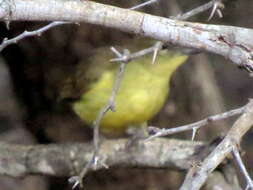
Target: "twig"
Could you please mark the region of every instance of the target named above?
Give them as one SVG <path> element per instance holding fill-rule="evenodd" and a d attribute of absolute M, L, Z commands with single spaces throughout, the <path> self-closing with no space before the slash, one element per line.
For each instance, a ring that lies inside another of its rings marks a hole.
<path fill-rule="evenodd" d="M 160 0 L 151 0 L 147 1 L 138 5 L 134 6 L 128 9 L 133 10 L 139 9 L 144 7 L 158 2 Z"/>
<path fill-rule="evenodd" d="M 99 148 L 99 126 L 101 121 L 106 113 L 110 110 L 114 112 L 115 112 L 115 100 L 118 90 L 119 90 L 122 79 L 123 79 L 125 67 L 127 62 L 121 62 L 120 66 L 115 79 L 114 84 L 112 91 L 112 93 L 108 101 L 107 105 L 103 108 L 101 110 L 97 118 L 94 123 L 94 147 L 97 152 Z M 127 56 L 128 53 L 124 52 L 123 56 L 120 52 L 118 52 L 113 46 L 111 49 L 118 57 L 122 57 Z"/>
<path fill-rule="evenodd" d="M 150 47 L 139 51 L 134 53 L 132 53 L 128 55 L 117 58 L 114 58 L 109 61 L 113 62 L 129 62 L 135 59 L 137 59 L 143 57 L 145 55 L 152 53 L 158 48 L 156 43 L 155 45 L 154 43 L 154 45 Z"/>
<path fill-rule="evenodd" d="M 207 10 L 215 6 L 214 11 L 219 10 L 220 10 L 221 6 L 222 5 L 224 5 L 219 1 L 221 0 L 213 0 L 209 2 L 196 8 L 181 15 L 179 15 L 175 17 L 172 16 L 171 18 L 174 19 L 172 18 L 179 20 L 185 20 L 189 19 L 189 18 L 194 16 Z M 158 53 L 162 48 L 165 43 L 163 42 L 158 42 L 152 47 L 156 47 L 153 52 L 154 53 L 153 55 L 152 64 L 154 64 Z M 210 15 L 208 19 L 209 20 L 213 17 Z M 194 138 L 195 133 L 192 138 Z"/>
<path fill-rule="evenodd" d="M 157 127 L 151 126 L 150 125 L 149 130 L 155 132 L 155 134 L 147 138 L 145 141 L 147 141 L 157 137 L 165 136 L 178 133 L 181 132 L 191 130 L 196 130 L 212 122 L 223 120 L 236 115 L 241 114 L 245 112 L 246 106 L 244 106 L 239 108 L 231 110 L 230 111 L 208 117 L 202 120 L 195 122 L 191 124 L 181 126 L 173 128 L 169 128 L 158 129 Z"/>
<path fill-rule="evenodd" d="M 213 7 L 214 3 L 214 1 L 213 0 L 205 4 L 191 10 L 181 15 L 176 16 L 175 19 L 181 20 L 185 20 L 189 19 L 189 18 L 201 13 Z"/>
<path fill-rule="evenodd" d="M 244 165 L 239 152 L 237 147 L 235 145 L 232 150 L 232 153 L 235 160 L 237 164 L 238 165 L 241 172 L 245 178 L 247 182 L 247 188 L 245 189 L 249 189 L 253 190 L 253 183 L 251 178 L 245 167 L 245 165 Z"/>
<path fill-rule="evenodd" d="M 198 167 L 194 167 L 189 170 L 187 175 L 182 186 L 181 186 L 180 190 L 199 190 L 205 182 L 210 174 L 233 150 L 233 148 L 239 144 L 241 139 L 248 130 L 252 127 L 253 123 L 253 102 L 251 99 L 250 101 L 246 106 L 244 112 L 234 124 L 227 134 L 226 136 L 216 148 L 206 157 L 202 163 L 198 164 Z"/>
<path fill-rule="evenodd" d="M 92 24 L 96 24 L 104 27 L 108 27 L 128 33 L 132 33 L 160 41 L 164 41 L 176 46 L 191 48 L 216 54 L 225 57 L 235 64 L 253 71 L 253 64 L 251 48 L 253 43 L 253 40 L 249 37 L 252 36 L 253 30 L 239 27 L 205 24 L 187 22 L 174 20 L 157 16 L 120 8 L 91 1 L 56 1 L 50 1 L 38 0 L 34 1 L 20 0 L 14 0 L 16 7 L 12 12 L 10 19 L 11 21 L 18 20 L 36 21 L 41 20 L 45 21 L 60 20 L 76 22 L 84 22 Z M 0 9 L 0 17 L 2 21 L 8 16 L 5 10 Z M 236 36 L 233 38 L 230 36 Z"/>
<path fill-rule="evenodd" d="M 101 121 L 106 113 L 110 110 L 114 112 L 115 110 L 115 99 L 118 91 L 120 87 L 121 82 L 123 78 L 125 67 L 127 63 L 127 62 L 123 61 L 125 62 L 121 62 L 118 72 L 117 72 L 113 87 L 112 92 L 107 104 L 101 109 L 93 125 L 93 144 L 94 148 L 93 152 L 92 157 L 82 170 L 79 176 L 74 176 L 70 178 L 69 177 L 69 182 L 73 184 L 72 189 L 73 187 L 73 189 L 79 185 L 82 187 L 83 186 L 82 181 L 84 177 L 91 168 L 94 167 L 96 168 L 98 163 L 102 164 L 104 167 L 108 168 L 107 164 L 101 163 L 99 161 L 99 154 L 100 146 L 99 133 L 100 125 Z M 129 53 L 126 49 L 123 54 L 123 55 L 113 47 L 110 49 L 119 57 L 123 57 L 128 56 Z"/>
<path fill-rule="evenodd" d="M 131 61 L 134 59 L 136 59 L 148 54 L 153 53 L 154 53 L 152 60 L 152 62 L 154 65 L 157 54 L 162 48 L 164 43 L 162 42 L 158 42 L 153 45 L 153 46 L 128 55 L 128 56 L 116 58 L 109 60 L 112 62 Z M 170 17 L 179 20 L 186 20 L 192 17 L 209 9 L 214 5 L 214 0 L 210 1 L 210 2 L 200 6 L 192 10 L 181 15 L 179 15 L 175 17 Z M 133 9 L 135 7 L 133 7 L 129 9 Z"/>
<path fill-rule="evenodd" d="M 25 38 L 35 36 L 37 36 L 35 35 L 39 36 L 44 32 L 54 27 L 65 24 L 73 24 L 73 22 L 68 22 L 58 21 L 54 21 L 56 22 L 51 22 L 51 23 L 39 29 L 32 31 L 25 31 L 21 34 L 15 37 L 10 39 L 4 38 L 4 39 L 1 44 L 0 47 L 0 52 L 6 47 L 9 45 L 14 44 L 15 44 L 19 41 Z"/>
<path fill-rule="evenodd" d="M 127 62 L 121 62 L 120 66 L 115 79 L 114 84 L 112 91 L 112 93 L 108 101 L 107 105 L 104 106 L 99 113 L 93 125 L 94 129 L 94 147 L 96 154 L 98 154 L 99 144 L 99 129 L 100 123 L 106 113 L 110 110 L 114 112 L 115 112 L 115 101 L 116 95 L 119 89 L 121 82 L 123 78 L 125 67 Z M 117 51 L 113 46 L 111 49 L 118 57 L 123 57 L 126 55 L 127 57 L 127 54 L 126 53 L 122 55 L 121 53 Z"/>

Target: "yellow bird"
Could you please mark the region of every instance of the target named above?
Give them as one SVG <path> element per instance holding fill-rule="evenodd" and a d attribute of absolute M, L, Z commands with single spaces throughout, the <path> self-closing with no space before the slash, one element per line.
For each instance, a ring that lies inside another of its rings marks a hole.
<path fill-rule="evenodd" d="M 100 127 L 103 134 L 111 136 L 118 136 L 124 134 L 129 127 L 140 127 L 159 112 L 166 100 L 169 92 L 169 82 L 173 73 L 180 65 L 186 61 L 187 57 L 188 56 L 173 52 L 161 51 L 158 56 L 155 64 L 151 64 L 151 56 L 146 56 L 128 63 L 126 66 L 123 78 L 115 99 L 115 112 L 109 111 L 106 113 L 101 122 Z M 77 75 L 79 85 L 85 81 L 85 87 L 79 100 L 73 104 L 73 109 L 78 116 L 87 124 L 91 126 L 102 107 L 106 105 L 111 94 L 119 64 L 120 63 L 110 63 L 109 60 L 114 57 L 108 55 L 110 51 L 108 48 L 99 51 L 92 57 L 83 66 L 79 68 L 79 72 Z M 85 68 L 85 73 L 82 72 Z"/>

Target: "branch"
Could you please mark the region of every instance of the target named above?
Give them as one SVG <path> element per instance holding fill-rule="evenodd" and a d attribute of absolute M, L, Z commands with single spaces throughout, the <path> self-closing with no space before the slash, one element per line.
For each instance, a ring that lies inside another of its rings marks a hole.
<path fill-rule="evenodd" d="M 233 154 L 233 156 L 242 174 L 243 175 L 247 182 L 247 188 L 245 189 L 249 189 L 253 190 L 253 182 L 250 176 L 245 167 L 245 165 L 244 165 L 239 152 L 237 147 L 234 147 L 232 152 Z"/>
<path fill-rule="evenodd" d="M 128 9 L 132 10 L 136 10 L 144 7 L 158 2 L 160 0 L 149 0 L 145 2 L 137 5 L 130 8 Z"/>
<path fill-rule="evenodd" d="M 155 132 L 155 134 L 147 138 L 146 141 L 154 138 L 159 137 L 165 136 L 182 132 L 190 130 L 197 130 L 202 127 L 207 125 L 213 122 L 223 120 L 233 116 L 238 115 L 244 113 L 246 106 L 242 106 L 242 107 L 235 109 L 219 114 L 211 116 L 208 117 L 202 120 L 189 124 L 177 127 L 171 128 L 167 127 L 160 129 L 154 126 L 149 126 L 149 130 Z"/>
<path fill-rule="evenodd" d="M 164 44 L 160 42 L 158 42 L 153 45 L 153 46 L 139 51 L 120 58 L 115 58 L 110 60 L 111 62 L 130 61 L 141 57 L 147 54 L 153 53 L 152 64 L 154 64 L 157 56 L 158 51 L 159 51 L 163 48 Z M 210 1 L 210 2 L 204 4 L 181 15 L 182 14 L 180 14 L 175 17 L 170 17 L 178 20 L 186 20 L 190 18 L 211 8 L 215 3 L 214 1 Z M 149 1 L 148 1 L 149 3 L 153 2 L 153 0 Z M 147 1 L 146 3 L 145 1 L 144 5 L 146 5 Z M 138 5 L 135 7 L 139 7 L 139 5 Z M 133 10 L 133 8 L 130 9 Z"/>
<path fill-rule="evenodd" d="M 239 118 L 234 124 L 226 136 L 218 146 L 206 157 L 202 163 L 198 164 L 198 167 L 191 168 L 188 173 L 180 190 L 196 190 L 200 189 L 207 179 L 207 178 L 216 167 L 231 153 L 234 148 L 235 147 L 239 145 L 241 139 L 246 132 L 250 129 L 253 124 L 253 102 L 251 99 L 250 101 L 246 107 L 244 114 L 239 117 Z"/>
<path fill-rule="evenodd" d="M 69 24 L 75 24 L 70 22 L 64 22 L 56 21 L 54 22 L 53 22 L 45 26 L 33 31 L 25 31 L 21 34 L 15 37 L 10 39 L 4 38 L 3 42 L 0 45 L 0 52 L 6 47 L 9 45 L 14 44 L 15 44 L 19 41 L 25 38 L 35 36 L 37 36 L 35 35 L 39 36 L 44 32 L 52 28 L 60 25 Z"/>
<path fill-rule="evenodd" d="M 7 175 L 17 177 L 25 176 L 29 174 L 49 175 L 56 176 L 72 176 L 79 173 L 83 166 L 89 162 L 93 153 L 93 144 L 84 143 L 82 144 L 60 144 L 56 145 L 52 144 L 48 145 L 39 145 L 29 146 L 8 144 L 1 142 L 0 145 L 0 175 Z M 191 165 L 190 160 L 195 151 L 204 145 L 204 143 L 179 140 L 165 139 L 160 138 L 141 144 L 140 146 L 130 150 L 125 148 L 128 139 L 110 140 L 104 141 L 101 147 L 100 152 L 104 162 L 109 166 L 126 167 L 153 168 L 175 168 L 180 170 L 189 168 Z M 97 169 L 101 169 L 103 166 L 98 165 Z"/>
<path fill-rule="evenodd" d="M 120 30 L 124 32 L 137 34 L 175 45 L 192 48 L 217 54 L 229 59 L 236 64 L 245 68 L 251 72 L 253 69 L 252 53 L 253 43 L 253 39 L 250 37 L 253 36 L 253 30 L 244 28 L 230 26 L 212 25 L 203 24 L 180 21 L 165 18 L 142 13 L 134 11 L 101 4 L 90 1 L 70 1 L 53 0 L 49 1 L 41 0 L 34 1 L 20 0 L 13 0 L 14 4 L 11 8 L 11 15 L 7 14 L 10 12 L 4 8 L 0 8 L 0 16 L 1 20 L 19 21 L 23 20 L 30 21 L 62 21 L 83 22 L 105 26 Z"/>
<path fill-rule="evenodd" d="M 213 0 L 200 6 L 191 10 L 192 11 L 185 12 L 187 13 L 177 15 L 175 18 L 176 19 L 182 20 L 186 20 L 191 17 L 203 12 L 213 7 L 215 2 Z"/>
<path fill-rule="evenodd" d="M 115 111 L 115 99 L 118 91 L 120 87 L 121 82 L 123 78 L 125 69 L 127 62 L 121 62 L 117 73 L 116 76 L 110 98 L 109 99 L 106 105 L 102 107 L 98 114 L 96 119 L 93 124 L 93 153 L 92 157 L 89 161 L 81 171 L 81 172 L 78 176 L 74 176 L 69 179 L 69 183 L 73 183 L 73 189 L 78 185 L 83 186 L 82 181 L 87 172 L 93 168 L 91 167 L 93 167 L 97 168 L 98 164 L 98 163 L 106 168 L 108 168 L 107 164 L 102 161 L 101 160 L 99 155 L 100 147 L 100 140 L 99 133 L 100 125 L 101 121 L 106 113 L 109 111 Z M 128 55 L 130 53 L 126 50 L 123 55 L 113 47 L 110 49 L 115 53 L 117 57 L 123 57 Z"/>

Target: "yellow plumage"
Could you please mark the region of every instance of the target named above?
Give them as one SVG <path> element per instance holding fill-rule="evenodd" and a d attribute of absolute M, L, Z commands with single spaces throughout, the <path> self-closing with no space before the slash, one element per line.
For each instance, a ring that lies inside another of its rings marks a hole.
<path fill-rule="evenodd" d="M 169 52 L 163 52 L 157 59 L 156 64 L 151 64 L 151 57 L 149 56 L 133 61 L 127 64 L 123 78 L 118 92 L 116 96 L 115 105 L 116 112 L 109 111 L 107 112 L 101 122 L 101 131 L 106 134 L 113 135 L 118 135 L 124 133 L 129 126 L 133 126 L 137 127 L 151 119 L 161 108 L 165 102 L 169 91 L 169 81 L 173 72 L 188 58 L 181 54 Z M 87 90 L 83 93 L 79 101 L 76 102 L 72 105 L 74 110 L 86 124 L 91 125 L 96 118 L 100 109 L 106 105 L 111 94 L 116 74 L 119 64 L 113 62 L 114 66 L 105 69 L 97 80 L 89 85 Z M 92 67 L 97 67 L 96 62 L 94 62 Z M 107 65 L 108 59 L 103 62 Z"/>

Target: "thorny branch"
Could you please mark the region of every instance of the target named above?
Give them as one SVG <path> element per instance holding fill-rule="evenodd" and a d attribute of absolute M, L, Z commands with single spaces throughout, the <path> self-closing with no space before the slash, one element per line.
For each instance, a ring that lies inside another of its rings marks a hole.
<path fill-rule="evenodd" d="M 15 37 L 10 39 L 4 38 L 1 44 L 0 45 L 0 52 L 5 48 L 10 45 L 13 44 L 15 44 L 21 40 L 24 39 L 28 37 L 39 36 L 46 31 L 52 28 L 60 25 L 69 24 L 73 24 L 73 22 L 55 21 L 45 26 L 33 31 L 25 31 L 21 34 Z M 146 2 L 145 2 L 130 8 L 132 10 L 134 10 L 139 9 L 152 4 L 157 3 L 158 0 L 150 0 Z M 14 2 L 7 2 L 8 9 L 10 9 L 13 3 Z M 0 5 L 1 7 L 2 3 L 4 2 L 1 2 Z M 9 26 L 9 21 L 8 24 L 7 26 Z M 8 10 L 9 12 L 12 10 Z"/>
<path fill-rule="evenodd" d="M 14 44 L 15 44 L 21 40 L 26 38 L 29 37 L 35 36 L 39 36 L 46 31 L 52 28 L 60 25 L 69 24 L 73 24 L 72 22 L 56 21 L 45 26 L 33 31 L 25 31 L 21 34 L 15 37 L 10 39 L 4 38 L 1 44 L 0 45 L 0 52 L 9 45 Z M 155 3 L 159 0 L 152 0 L 145 2 L 130 8 L 132 10 L 134 10 L 142 8 L 148 5 L 150 5 Z M 11 6 L 11 3 L 14 3 L 12 2 L 8 2 L 8 7 L 10 10 Z M 1 2 L 0 5 L 1 7 Z M 9 24 L 8 25 L 9 27 Z"/>
<path fill-rule="evenodd" d="M 180 190 L 196 190 L 200 189 L 207 179 L 207 178 L 216 167 L 234 150 L 234 147 L 238 146 L 242 138 L 247 131 L 252 127 L 253 123 L 253 102 L 251 99 L 250 102 L 247 104 L 244 112 L 234 124 L 225 137 L 213 151 L 205 158 L 203 162 L 198 164 L 198 167 L 194 167 L 189 170 L 187 175 L 182 186 L 181 186 Z"/>
<path fill-rule="evenodd" d="M 10 21 L 19 20 L 35 21 L 39 20 L 48 21 L 58 21 L 60 20 L 74 22 L 83 22 L 100 25 L 105 27 L 109 27 L 129 33 L 132 33 L 162 41 L 173 45 L 205 51 L 217 54 L 229 59 L 234 63 L 245 68 L 249 71 L 253 70 L 252 50 L 253 46 L 253 41 L 251 37 L 253 34 L 253 30 L 244 28 L 230 26 L 214 25 L 195 23 L 164 18 L 126 9 L 119 8 L 90 1 L 67 1 L 53 0 L 49 1 L 39 0 L 35 1 L 17 0 L 13 0 L 15 6 L 10 17 Z M 0 7 L 0 19 L 5 20 L 8 15 L 6 10 Z M 226 39 L 225 43 L 222 39 Z"/>
<path fill-rule="evenodd" d="M 166 128 L 160 129 L 154 126 L 150 126 L 149 129 L 152 132 L 150 133 L 155 133 L 146 139 L 146 141 L 149 140 L 153 139 L 153 138 L 165 136 L 182 132 L 192 130 L 197 130 L 202 127 L 207 125 L 213 122 L 223 120 L 231 117 L 237 115 L 244 113 L 246 106 L 242 106 L 242 107 L 235 109 L 219 114 L 211 116 L 208 117 L 202 120 L 195 122 L 194 123 L 181 126 L 172 128 Z"/>
<path fill-rule="evenodd" d="M 151 47 L 144 49 L 134 53 L 132 53 L 128 55 L 117 58 L 114 58 L 109 61 L 113 62 L 129 62 L 135 59 L 140 58 L 148 54 L 153 53 L 156 49 L 160 49 L 162 48 L 158 45 L 160 44 L 155 43 L 157 44 L 155 44 Z"/>
<path fill-rule="evenodd" d="M 136 59 L 148 54 L 153 53 L 152 64 L 154 64 L 157 56 L 158 51 L 159 51 L 164 48 L 164 43 L 162 42 L 157 42 L 152 46 L 150 47 L 139 51 L 120 58 L 116 58 L 109 60 L 112 62 L 129 61 L 133 61 L 131 60 Z M 209 9 L 213 7 L 216 2 L 217 1 L 211 1 L 209 2 L 196 8 L 189 11 L 181 15 L 182 14 L 175 16 L 177 17 L 170 17 L 173 19 L 182 20 L 186 20 Z M 135 6 L 138 7 L 139 5 Z M 132 9 L 136 7 L 131 8 Z M 220 0 L 219 2 L 221 3 Z M 150 2 L 152 2 L 151 0 Z"/>
<path fill-rule="evenodd" d="M 186 20 L 209 9 L 213 7 L 212 12 L 209 17 L 208 20 L 210 20 L 214 15 L 214 13 L 221 8 L 223 4 L 222 3 L 220 0 L 213 0 L 209 2 L 196 8 L 189 11 L 181 15 L 182 14 L 175 16 L 177 17 L 171 17 L 172 19 L 181 20 Z M 112 62 L 123 61 L 131 61 L 131 60 L 139 58 L 147 54 L 153 53 L 152 64 L 154 64 L 158 53 L 163 47 L 164 49 L 164 43 L 162 42 L 157 42 L 151 47 L 144 49 L 132 54 L 129 54 L 129 56 L 123 58 L 125 59 L 119 58 L 111 59 Z M 131 8 L 131 9 L 135 8 L 135 7 Z M 137 6 L 136 7 L 140 7 L 138 6 Z"/>
<path fill-rule="evenodd" d="M 32 31 L 25 31 L 21 34 L 15 37 L 10 39 L 4 38 L 4 39 L 0 45 L 0 52 L 9 45 L 14 44 L 15 44 L 19 41 L 28 37 L 37 36 L 39 36 L 44 32 L 52 28 L 60 25 L 69 24 L 74 24 L 71 22 L 55 21 L 39 29 Z"/>
<path fill-rule="evenodd" d="M 125 67 L 127 63 L 126 61 L 120 63 L 119 69 L 115 78 L 114 84 L 111 95 L 109 99 L 107 104 L 101 109 L 93 125 L 93 147 L 94 145 L 93 155 L 89 162 L 87 163 L 81 172 L 79 176 L 74 176 L 69 179 L 69 183 L 73 183 L 73 188 L 74 188 L 79 185 L 82 187 L 82 181 L 87 172 L 93 167 L 97 168 L 97 164 L 102 164 L 105 168 L 109 167 L 101 161 L 99 156 L 100 146 L 99 130 L 101 121 L 106 113 L 110 110 L 114 112 L 115 110 L 115 99 L 118 91 L 120 87 L 121 82 L 123 78 L 124 74 Z M 117 56 L 121 58 L 122 57 L 128 56 L 129 52 L 126 49 L 123 54 L 122 54 L 113 47 L 111 49 L 116 55 Z"/>
<path fill-rule="evenodd" d="M 181 14 L 178 15 L 174 18 L 177 19 L 182 20 L 186 20 L 200 13 L 204 12 L 209 9 L 213 7 L 214 3 L 214 1 L 212 0 L 210 2 L 206 3 L 205 4 L 200 6 L 185 13 L 181 15 Z"/>
<path fill-rule="evenodd" d="M 236 146 L 234 146 L 232 152 L 234 158 L 241 172 L 245 178 L 247 182 L 247 185 L 246 190 L 251 189 L 249 190 L 253 190 L 253 182 L 250 176 L 245 167 L 245 165 L 244 165 L 239 152 L 238 149 L 238 147 Z"/>
<path fill-rule="evenodd" d="M 215 12 L 219 12 L 220 15 L 221 13 L 220 9 L 223 5 L 224 6 L 221 1 L 222 0 L 211 0 L 211 1 L 205 4 L 191 10 L 181 15 L 182 14 L 180 14 L 175 17 L 172 16 L 171 18 L 173 19 L 173 18 L 177 20 L 187 20 L 192 17 L 203 12 L 204 12 L 209 9 L 213 7 L 212 11 L 208 19 L 208 21 L 212 19 L 215 13 Z M 160 46 L 161 48 L 159 49 L 157 48 L 155 52 L 154 50 L 153 62 L 151 63 L 155 62 L 155 60 L 157 53 L 163 47 L 164 43 L 165 42 L 159 42 L 161 43 Z M 194 134 L 193 132 L 193 138 L 194 136 L 195 132 Z M 200 52 L 202 51 L 198 51 L 196 52 Z M 221 15 L 220 17 L 222 17 Z"/>

